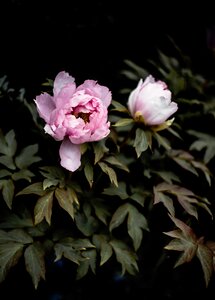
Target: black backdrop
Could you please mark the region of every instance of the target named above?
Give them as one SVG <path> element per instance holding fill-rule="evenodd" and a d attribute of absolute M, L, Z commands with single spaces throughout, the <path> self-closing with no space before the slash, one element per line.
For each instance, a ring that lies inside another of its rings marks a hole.
<path fill-rule="evenodd" d="M 168 50 L 167 36 L 170 35 L 176 42 L 192 59 L 194 68 L 214 78 L 215 72 L 213 54 L 213 33 L 215 22 L 213 4 L 201 3 L 190 4 L 179 1 L 163 2 L 165 1 L 155 2 L 131 0 L 123 1 L 104 1 L 62 0 L 56 1 L 46 0 L 0 0 L 0 76 L 7 75 L 12 87 L 20 88 L 25 87 L 29 102 L 41 91 L 41 84 L 47 78 L 54 78 L 59 71 L 66 70 L 80 83 L 86 79 L 94 79 L 107 86 L 113 91 L 122 88 L 118 74 L 123 65 L 123 60 L 126 58 L 142 65 L 149 58 L 154 56 L 158 47 Z M 116 278 L 108 277 L 108 273 L 94 279 L 80 283 L 75 283 L 69 279 L 73 276 L 66 265 L 61 268 L 50 271 L 47 283 L 42 283 L 38 291 L 34 291 L 29 277 L 21 266 L 15 273 L 12 272 L 9 278 L 0 288 L 0 299 L 12 299 L 16 296 L 25 299 L 48 299 L 52 300 L 69 299 L 89 299 L 101 296 L 104 300 L 116 295 L 122 298 L 138 297 L 139 293 L 147 300 L 157 296 L 156 291 L 146 291 L 139 281 L 121 281 Z M 169 286 L 165 280 L 171 280 L 168 270 L 164 270 L 164 277 L 158 285 L 161 291 L 160 297 L 165 296 L 165 299 L 177 299 L 186 296 L 186 282 L 184 282 L 184 290 L 179 287 Z M 105 296 L 98 291 L 102 288 Z"/>

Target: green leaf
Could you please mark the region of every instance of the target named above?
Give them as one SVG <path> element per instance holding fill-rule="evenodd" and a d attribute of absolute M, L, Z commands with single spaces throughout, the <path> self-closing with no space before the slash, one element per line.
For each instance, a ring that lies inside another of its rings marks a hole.
<path fill-rule="evenodd" d="M 30 275 L 32 279 L 34 286 L 34 287 L 36 290 L 41 279 L 44 279 L 45 281 L 45 265 L 44 252 L 41 247 L 37 244 L 31 244 L 33 245 L 29 245 L 25 250 L 24 254 L 26 270 Z"/>
<path fill-rule="evenodd" d="M 59 182 L 60 184 L 64 182 L 65 178 L 65 174 L 62 168 L 57 167 L 53 166 L 46 166 L 44 167 L 40 167 L 40 173 L 47 179 L 54 182 L 54 185 L 56 185 L 55 182 Z"/>
<path fill-rule="evenodd" d="M 16 166 L 20 169 L 25 169 L 27 168 L 34 163 L 40 161 L 41 159 L 40 157 L 35 155 L 38 151 L 38 144 L 33 144 L 35 145 L 30 145 L 22 149 L 21 153 L 17 156 L 16 156 L 15 160 Z"/>
<path fill-rule="evenodd" d="M 108 210 L 110 209 L 108 205 L 106 203 L 105 204 L 103 199 L 93 198 L 92 200 L 91 198 L 91 203 L 95 211 L 95 215 L 96 215 L 98 219 L 106 225 L 107 225 L 107 220 L 111 215 L 110 211 Z"/>
<path fill-rule="evenodd" d="M 156 204 L 160 202 L 163 203 L 163 204 L 167 209 L 169 211 L 170 215 L 174 216 L 175 214 L 175 210 L 173 205 L 173 201 L 169 196 L 164 194 L 165 193 L 159 192 L 158 191 L 157 193 L 156 188 L 154 188 L 154 204 Z"/>
<path fill-rule="evenodd" d="M 112 125 L 116 127 L 126 126 L 131 124 L 134 123 L 134 119 L 132 118 L 122 118 L 119 120 L 114 124 Z"/>
<path fill-rule="evenodd" d="M 2 215 L 1 216 L 0 228 L 4 228 L 8 229 L 15 228 L 24 228 L 31 227 L 33 226 L 33 222 L 31 214 L 26 208 L 24 208 L 17 213 L 19 214 L 11 213 L 11 211 L 4 211 Z"/>
<path fill-rule="evenodd" d="M 205 284 L 206 282 L 206 287 L 208 287 L 208 285 L 212 276 L 214 270 L 213 267 L 213 253 L 206 245 L 200 244 L 198 246 L 197 252 L 197 256 L 201 264 L 202 269 L 204 274 Z"/>
<path fill-rule="evenodd" d="M 0 172 L 0 179 L 8 176 L 11 176 L 13 174 L 11 172 L 5 169 L 1 169 Z"/>
<path fill-rule="evenodd" d="M 159 145 L 159 146 L 163 146 L 166 150 L 170 150 L 171 148 L 171 146 L 169 142 L 166 138 L 161 136 L 161 135 L 156 132 L 155 133 L 154 131 L 153 136 L 157 141 Z"/>
<path fill-rule="evenodd" d="M 22 229 L 16 229 L 9 231 L 0 230 L 0 244 L 10 242 L 16 242 L 26 244 L 32 243 L 33 241 L 32 237 L 24 230 Z"/>
<path fill-rule="evenodd" d="M 0 133 L 0 153 L 5 154 L 5 156 L 12 157 L 15 153 L 17 148 L 17 144 L 15 138 L 15 134 L 14 130 L 10 130 L 5 136 L 5 138 L 1 130 Z"/>
<path fill-rule="evenodd" d="M 142 229 L 147 230 L 149 230 L 148 227 L 147 221 L 144 215 L 139 212 L 134 206 L 128 203 L 122 205 L 117 209 L 113 215 L 109 225 L 110 231 L 122 224 L 126 217 L 128 215 L 127 222 L 128 233 L 132 240 L 133 241 L 134 249 L 137 250 L 140 246 L 142 240 L 143 234 Z"/>
<path fill-rule="evenodd" d="M 127 199 L 130 196 L 127 193 L 126 189 L 126 185 L 124 181 L 123 183 L 122 181 L 118 183 L 118 187 L 114 186 L 110 186 L 110 187 L 104 189 L 103 194 L 113 196 L 118 196 L 123 200 Z"/>
<path fill-rule="evenodd" d="M 91 215 L 91 211 L 89 211 L 85 210 L 84 213 L 76 213 L 75 216 L 75 222 L 78 229 L 86 236 L 91 236 L 98 228 L 98 221 Z M 85 204 L 85 207 L 89 205 L 87 204 Z"/>
<path fill-rule="evenodd" d="M 35 176 L 31 171 L 26 169 L 23 169 L 19 171 L 14 173 L 12 176 L 12 179 L 15 181 L 21 180 L 23 179 L 29 181 L 27 182 L 31 182 L 31 178 Z"/>
<path fill-rule="evenodd" d="M 96 142 L 93 143 L 93 147 L 95 158 L 94 164 L 96 164 L 109 150 L 105 145 L 105 141 L 103 140 Z"/>
<path fill-rule="evenodd" d="M 93 182 L 93 172 L 94 174 L 93 168 L 91 164 L 87 162 L 85 165 L 84 170 L 85 176 L 90 186 L 90 188 L 92 188 Z"/>
<path fill-rule="evenodd" d="M 88 244 L 86 246 L 85 239 L 81 240 L 75 240 L 71 238 L 66 238 L 62 240 L 55 244 L 54 248 L 56 257 L 55 261 L 57 261 L 62 258 L 62 256 L 79 265 L 80 261 L 86 260 L 85 259 L 82 254 L 82 251 L 85 251 Z M 77 246 L 77 242 L 81 244 Z M 89 248 L 91 245 L 93 244 L 89 244 Z"/>
<path fill-rule="evenodd" d="M 45 218 L 48 224 L 50 225 L 51 223 L 52 208 L 53 202 L 53 198 L 54 192 L 53 190 L 46 193 L 46 194 L 42 196 L 38 199 L 34 209 L 35 225 L 39 223 Z"/>
<path fill-rule="evenodd" d="M 16 168 L 15 164 L 14 163 L 13 158 L 9 156 L 3 155 L 4 156 L 0 156 L 0 164 L 1 164 L 8 168 L 12 170 L 15 170 Z"/>
<path fill-rule="evenodd" d="M 9 242 L 8 243 L 0 244 L 0 282 L 2 282 L 6 277 L 11 268 L 15 266 L 18 262 L 23 252 L 23 243 Z"/>
<path fill-rule="evenodd" d="M 193 142 L 190 147 L 190 150 L 195 150 L 200 151 L 204 148 L 206 148 L 204 156 L 204 161 L 207 165 L 209 163 L 211 159 L 215 156 L 215 137 L 211 135 L 193 130 L 188 130 L 187 132 L 192 135 L 193 135 L 198 138 L 198 140 Z"/>
<path fill-rule="evenodd" d="M 1 185 L 0 187 L 2 190 L 2 192 L 3 198 L 5 202 L 10 209 L 12 209 L 12 204 L 14 197 L 14 191 L 15 189 L 13 181 L 10 179 L 6 180 L 2 180 L 0 183 Z"/>
<path fill-rule="evenodd" d="M 89 269 L 95 274 L 96 270 L 96 250 L 94 249 L 89 249 L 91 250 L 87 250 L 84 252 L 84 256 L 86 259 L 82 261 L 80 261 L 80 263 L 77 269 L 77 273 L 76 278 L 78 280 L 82 278 L 88 273 Z"/>
<path fill-rule="evenodd" d="M 77 195 L 76 194 L 74 190 L 68 187 L 69 188 L 65 189 L 56 188 L 55 193 L 55 195 L 57 199 L 59 204 L 72 218 L 74 221 L 74 214 L 75 212 L 74 205 L 78 203 Z"/>
<path fill-rule="evenodd" d="M 109 156 L 105 158 L 104 157 L 104 161 L 109 163 L 110 164 L 119 168 L 120 169 L 125 170 L 123 171 L 129 172 L 129 171 L 128 167 L 124 164 L 115 156 Z"/>
<path fill-rule="evenodd" d="M 136 129 L 136 133 L 133 147 L 135 148 L 137 155 L 138 159 L 139 158 L 142 152 L 146 151 L 149 145 L 148 146 L 148 141 L 146 133 L 142 129 L 138 128 Z"/>
<path fill-rule="evenodd" d="M 106 164 L 104 162 L 100 162 L 98 163 L 102 170 L 102 171 L 108 175 L 111 182 L 112 183 L 117 187 L 118 187 L 117 175 L 116 175 L 115 171 Z"/>
<path fill-rule="evenodd" d="M 34 183 L 28 186 L 16 194 L 16 196 L 22 195 L 35 194 L 41 196 L 45 194 L 45 191 L 43 190 L 43 186 L 42 182 L 36 182 L 38 183 Z"/>
<path fill-rule="evenodd" d="M 110 241 L 110 244 L 112 247 L 116 256 L 117 261 L 121 264 L 122 270 L 122 275 L 124 275 L 126 271 L 130 274 L 133 275 L 134 275 L 139 271 L 137 263 L 137 255 L 129 249 L 129 247 L 122 241 L 114 239 Z"/>
<path fill-rule="evenodd" d="M 109 260 L 113 253 L 113 250 L 110 244 L 109 245 L 109 240 L 107 236 L 102 234 L 97 234 L 93 236 L 93 241 L 96 246 L 97 247 L 95 248 L 100 250 L 100 255 L 101 259 L 100 262 L 100 266 L 101 266 Z"/>
<path fill-rule="evenodd" d="M 53 186 L 55 187 L 59 184 L 59 180 L 55 179 L 51 179 L 45 178 L 43 182 L 43 190 L 45 190 Z"/>
<path fill-rule="evenodd" d="M 111 104 L 114 106 L 114 109 L 111 109 L 119 112 L 128 112 L 128 111 L 127 107 L 118 102 L 119 101 L 112 100 Z"/>

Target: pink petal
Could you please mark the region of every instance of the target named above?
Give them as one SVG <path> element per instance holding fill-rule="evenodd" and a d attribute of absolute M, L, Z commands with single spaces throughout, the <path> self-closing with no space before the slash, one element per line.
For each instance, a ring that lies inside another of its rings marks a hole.
<path fill-rule="evenodd" d="M 59 72 L 57 76 L 55 78 L 54 83 L 54 87 L 53 91 L 55 96 L 57 96 L 59 92 L 60 92 L 62 88 L 70 84 L 74 84 L 75 79 L 66 72 L 64 71 L 60 71 L 62 72 Z"/>
<path fill-rule="evenodd" d="M 45 123 L 49 123 L 50 119 L 50 116 L 52 112 L 55 108 L 55 103 L 54 105 L 53 97 L 46 93 L 44 93 L 36 97 L 35 101 L 39 115 L 47 122 Z"/>
<path fill-rule="evenodd" d="M 81 155 L 80 146 L 78 145 L 73 144 L 68 140 L 70 139 L 65 139 L 61 144 L 59 152 L 61 160 L 61 166 L 72 172 L 78 169 L 81 164 Z"/>
<path fill-rule="evenodd" d="M 100 99 L 107 108 L 110 105 L 112 97 L 112 95 L 109 89 L 105 86 L 100 85 L 96 82 L 98 81 L 90 80 L 85 80 L 83 84 L 77 87 L 77 91 L 84 90 L 85 90 L 85 93 L 96 97 Z"/>

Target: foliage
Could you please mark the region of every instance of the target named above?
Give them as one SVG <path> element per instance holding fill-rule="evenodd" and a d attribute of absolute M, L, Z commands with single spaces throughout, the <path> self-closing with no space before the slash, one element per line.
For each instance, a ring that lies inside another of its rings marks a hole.
<path fill-rule="evenodd" d="M 42 121 L 38 116 L 32 99 L 25 99 L 25 90 L 16 91 L 10 88 L 6 77 L 1 78 L 0 85 L 1 106 L 8 112 L 19 106 L 19 115 L 15 111 L 10 125 L 2 114 L 0 137 L 0 282 L 4 281 L 11 270 L 22 260 L 36 290 L 41 280 L 46 280 L 46 272 L 50 265 L 65 259 L 73 263 L 79 280 L 89 273 L 96 274 L 97 270 L 110 262 L 117 271 L 120 267 L 122 275 L 127 274 L 135 276 L 153 250 L 158 258 L 164 255 L 163 264 L 176 251 L 181 252 L 173 264 L 178 268 L 193 261 L 200 264 L 206 288 L 214 273 L 215 250 L 214 221 L 214 158 L 215 138 L 213 130 L 215 119 L 214 90 L 215 82 L 193 72 L 188 58 L 176 48 L 174 58 L 158 51 L 158 61 L 149 61 L 148 71 L 130 60 L 125 60 L 125 70 L 121 70 L 127 85 L 119 94 L 119 101 L 113 100 L 109 112 L 109 118 L 111 122 L 111 133 L 104 139 L 97 142 L 86 143 L 81 146 L 81 167 L 73 173 L 60 167 L 57 148 L 58 143 L 44 133 Z M 162 80 L 166 82 L 179 109 L 174 118 L 159 126 L 145 127 L 142 122 L 137 122 L 130 116 L 127 106 L 128 96 L 139 80 L 154 72 Z M 147 245 L 149 238 L 159 235 L 159 242 L 162 249 L 152 249 Z M 48 89 L 53 85 L 50 79 L 43 87 Z M 155 222 L 159 228 L 154 234 Z"/>

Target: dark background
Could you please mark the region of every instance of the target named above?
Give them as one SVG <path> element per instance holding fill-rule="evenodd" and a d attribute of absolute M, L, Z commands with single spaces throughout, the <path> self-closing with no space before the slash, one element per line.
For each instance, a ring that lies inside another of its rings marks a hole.
<path fill-rule="evenodd" d="M 193 66 L 206 72 L 213 76 L 214 70 L 214 62 L 211 58 L 212 54 L 208 47 L 207 37 L 209 30 L 213 30 L 214 24 L 214 16 L 213 1 L 192 5 L 182 1 L 143 1 L 134 0 L 130 1 L 96 0 L 86 1 L 60 0 L 56 1 L 46 0 L 1 0 L 0 9 L 0 76 L 7 75 L 14 86 L 25 87 L 30 99 L 36 93 L 40 93 L 40 85 L 47 77 L 53 79 L 59 71 L 64 70 L 70 72 L 79 85 L 85 79 L 97 79 L 101 84 L 108 85 L 110 89 L 114 91 L 121 88 L 119 80 L 119 70 L 124 66 L 122 61 L 126 58 L 143 65 L 146 59 L 152 58 L 155 54 L 157 48 L 168 49 L 167 35 L 171 36 L 175 41 L 188 55 L 192 55 Z"/>
<path fill-rule="evenodd" d="M 12 87 L 26 89 L 27 100 L 31 101 L 36 95 L 41 93 L 41 85 L 47 78 L 54 79 L 58 72 L 65 70 L 75 77 L 77 84 L 81 84 L 85 79 L 95 79 L 101 84 L 106 85 L 115 93 L 122 88 L 123 81 L 120 76 L 120 71 L 124 66 L 123 59 L 129 59 L 143 66 L 148 59 L 155 57 L 158 48 L 171 52 L 167 37 L 171 36 L 179 47 L 190 57 L 195 70 L 215 79 L 215 62 L 213 49 L 215 48 L 215 19 L 212 1 L 192 4 L 180 1 L 160 2 L 130 0 L 124 1 L 85 1 L 81 0 L 71 1 L 62 0 L 58 1 L 44 0 L 1 0 L 0 5 L 0 77 L 6 75 Z M 95 277 L 76 283 L 68 265 L 63 263 L 50 270 L 47 275 L 47 283 L 42 283 L 36 293 L 32 287 L 31 280 L 21 264 L 0 287 L 0 299 L 11 299 L 16 296 L 22 299 L 47 299 L 51 300 L 72 299 L 108 299 L 115 296 L 125 299 L 136 298 L 141 294 L 142 299 L 151 299 L 158 296 L 167 299 L 179 299 L 188 295 L 197 296 L 202 285 L 200 268 L 193 273 L 193 265 L 184 272 L 184 268 L 172 273 L 172 265 L 163 270 L 158 274 L 154 286 L 157 290 L 144 288 L 144 282 L 148 283 L 143 271 L 136 280 L 121 278 L 113 274 L 109 268 Z M 207 297 L 205 289 L 202 296 Z M 179 283 L 178 278 L 185 278 Z M 185 291 L 191 286 L 190 292 Z M 210 291 L 215 289 L 211 286 Z"/>

